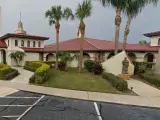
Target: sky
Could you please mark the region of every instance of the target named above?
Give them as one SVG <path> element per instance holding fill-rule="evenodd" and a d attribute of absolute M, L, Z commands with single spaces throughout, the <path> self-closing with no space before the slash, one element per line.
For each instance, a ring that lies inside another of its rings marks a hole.
<path fill-rule="evenodd" d="M 46 19 L 45 16 L 45 11 L 46 11 L 51 8 L 51 6 L 57 5 L 61 5 L 63 7 L 70 7 L 75 13 L 75 10 L 77 6 L 77 4 L 83 2 L 83 0 L 0 0 L 0 4 L 2 11 L 2 30 L 0 34 L 3 35 L 7 33 L 14 33 L 17 28 L 17 25 L 20 19 L 20 11 L 22 14 L 22 20 L 25 31 L 29 34 L 44 36 L 45 36 L 50 38 L 45 44 L 55 43 L 55 27 L 53 26 L 49 26 L 47 17 Z M 111 40 L 114 38 L 115 30 L 114 20 L 115 18 L 115 9 L 111 7 L 102 7 L 102 6 L 99 2 L 95 1 L 93 3 L 93 8 L 91 17 L 88 18 L 84 20 L 86 25 L 86 35 L 84 35 L 88 38 L 92 38 L 106 40 Z M 156 7 L 152 5 L 150 5 L 146 6 L 140 14 L 134 19 L 133 20 L 131 24 L 131 29 L 128 40 L 128 43 L 137 43 L 141 40 L 145 40 L 150 41 L 150 39 L 143 36 L 144 33 L 152 32 L 160 30 L 160 12 L 159 14 L 160 8 L 160 1 L 159 3 Z M 73 21 L 68 21 L 64 20 L 60 21 L 61 26 L 60 31 L 60 41 L 62 41 L 72 39 L 76 37 L 79 23 L 79 22 L 78 18 Z M 125 28 L 126 21 L 126 17 L 123 13 L 122 16 L 122 21 L 119 41 L 123 41 L 124 28 Z"/>

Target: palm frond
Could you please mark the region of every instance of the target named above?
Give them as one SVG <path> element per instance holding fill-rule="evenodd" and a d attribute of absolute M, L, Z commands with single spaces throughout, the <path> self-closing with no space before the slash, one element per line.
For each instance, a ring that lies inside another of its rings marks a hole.
<path fill-rule="evenodd" d="M 67 7 L 67 8 L 64 9 L 63 17 L 67 20 L 69 19 L 74 20 L 74 16 L 72 10 L 73 9 L 71 9 Z"/>
<path fill-rule="evenodd" d="M 76 9 L 76 13 L 75 14 L 78 19 L 83 20 L 83 19 L 88 17 L 91 16 L 92 10 L 92 5 L 91 0 L 84 0 L 86 1 L 82 1 L 84 2 L 80 4 L 80 2 L 78 5 Z"/>

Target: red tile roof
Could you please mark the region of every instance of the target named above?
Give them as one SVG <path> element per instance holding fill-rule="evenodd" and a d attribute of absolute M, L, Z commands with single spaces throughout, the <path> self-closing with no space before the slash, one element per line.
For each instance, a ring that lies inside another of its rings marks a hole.
<path fill-rule="evenodd" d="M 153 32 L 144 34 L 144 36 L 148 37 L 159 36 L 160 36 L 160 31 L 155 31 L 157 32 Z"/>
<path fill-rule="evenodd" d="M 114 42 L 112 41 L 102 40 L 87 38 L 85 38 L 84 47 L 84 51 L 113 51 L 114 49 Z M 63 41 L 59 43 L 59 49 L 62 51 L 79 51 L 79 47 L 80 39 L 75 38 L 77 39 L 66 40 L 68 41 Z M 129 51 L 158 51 L 160 48 L 160 46 L 154 47 L 147 45 L 131 44 L 127 44 L 126 46 L 126 50 Z M 51 45 L 47 45 L 44 47 L 44 51 L 47 52 L 52 52 L 56 50 L 56 44 L 49 44 Z M 119 42 L 118 49 L 121 50 L 122 50 L 122 43 Z"/>
<path fill-rule="evenodd" d="M 33 48 L 21 47 L 24 51 L 29 52 L 43 52 L 44 49 L 42 48 Z"/>
<path fill-rule="evenodd" d="M 7 48 L 7 45 L 4 40 L 0 40 L 0 48 Z"/>
<path fill-rule="evenodd" d="M 23 34 L 9 33 L 6 34 L 0 37 L 0 39 L 4 40 L 5 39 L 9 38 L 10 37 L 25 38 L 33 39 L 42 40 L 46 40 L 50 39 L 47 37 L 37 36 L 35 35 Z"/>

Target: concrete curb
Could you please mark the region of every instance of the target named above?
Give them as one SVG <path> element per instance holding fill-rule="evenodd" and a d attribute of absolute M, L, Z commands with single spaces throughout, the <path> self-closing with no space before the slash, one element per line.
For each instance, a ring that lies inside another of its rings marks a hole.
<path fill-rule="evenodd" d="M 118 104 L 127 105 L 143 107 L 156 108 L 160 108 L 160 97 L 145 97 L 139 96 L 121 95 L 115 94 L 103 93 L 91 92 L 83 91 L 79 91 L 71 90 L 61 89 L 46 87 L 32 85 L 16 83 L 12 83 L 7 81 L 0 81 L 0 86 L 5 87 L 13 88 L 16 89 L 24 91 L 38 93 L 43 94 L 56 96 L 70 98 L 84 100 L 93 101 L 102 102 Z"/>

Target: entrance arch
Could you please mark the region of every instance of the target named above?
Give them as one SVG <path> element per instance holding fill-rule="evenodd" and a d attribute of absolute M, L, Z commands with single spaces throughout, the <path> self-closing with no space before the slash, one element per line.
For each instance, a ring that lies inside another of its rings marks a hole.
<path fill-rule="evenodd" d="M 90 55 L 87 53 L 83 53 L 83 61 L 90 60 Z"/>
<path fill-rule="evenodd" d="M 133 62 L 134 60 L 135 62 L 137 58 L 135 54 L 133 53 L 128 53 L 128 55 L 129 59 Z"/>
<path fill-rule="evenodd" d="M 46 56 L 46 61 L 51 61 L 55 60 L 55 58 L 54 54 L 50 53 Z"/>
<path fill-rule="evenodd" d="M 154 62 L 154 54 L 150 53 L 147 53 L 144 57 L 144 62 Z"/>
<path fill-rule="evenodd" d="M 3 64 L 6 64 L 6 52 L 3 48 L 1 51 L 1 59 L 3 60 L 1 60 Z"/>

